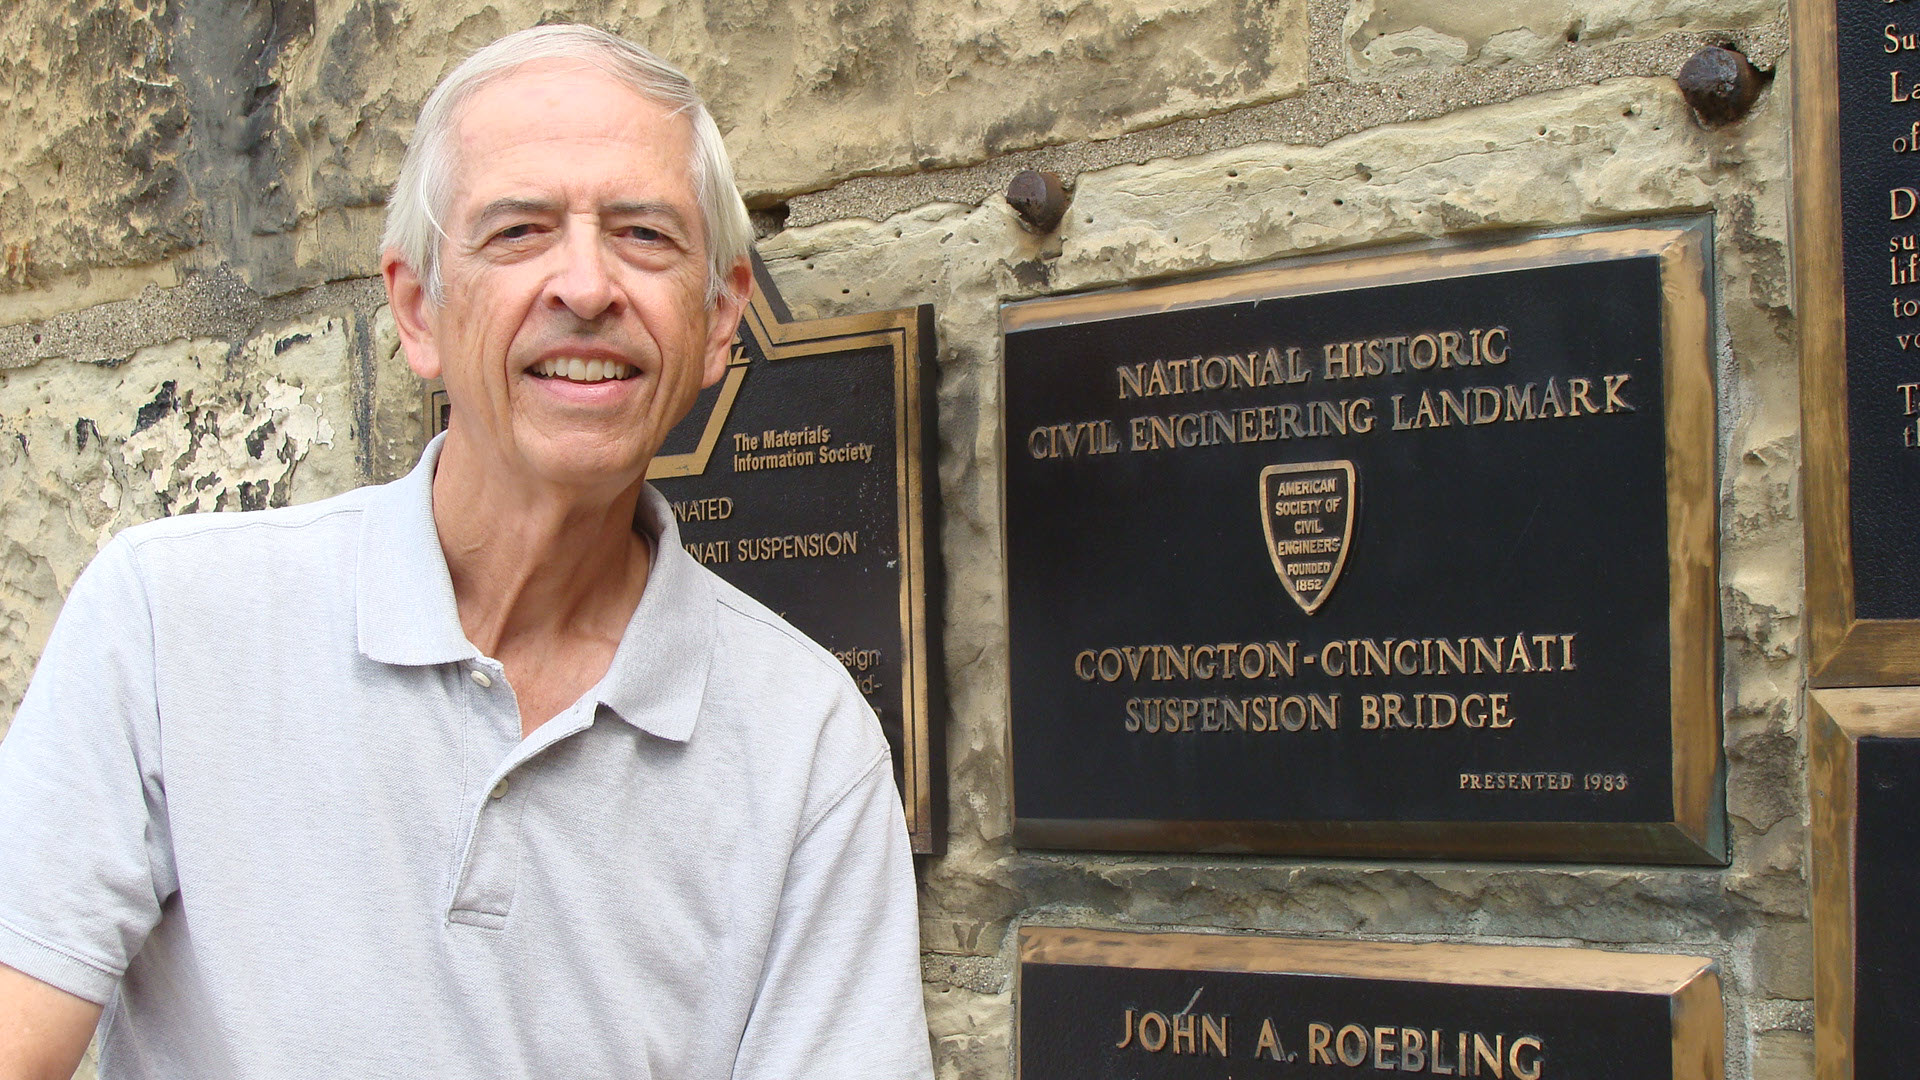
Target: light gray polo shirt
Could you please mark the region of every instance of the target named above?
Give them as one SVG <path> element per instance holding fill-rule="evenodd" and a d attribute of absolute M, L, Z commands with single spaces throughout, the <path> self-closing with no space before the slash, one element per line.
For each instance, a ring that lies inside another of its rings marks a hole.
<path fill-rule="evenodd" d="M 639 521 L 658 540 L 652 576 L 602 682 L 524 740 L 512 690 L 498 664 L 466 641 L 430 513 L 435 444 L 406 479 L 298 508 L 170 519 L 126 530 L 77 581 L 0 753 L 0 962 L 107 1007 L 102 1071 L 107 1077 L 349 1077 L 894 1078 L 932 1076 L 920 987 L 913 871 L 884 737 L 859 693 L 832 657 L 685 554 L 668 505 L 648 488 Z"/>

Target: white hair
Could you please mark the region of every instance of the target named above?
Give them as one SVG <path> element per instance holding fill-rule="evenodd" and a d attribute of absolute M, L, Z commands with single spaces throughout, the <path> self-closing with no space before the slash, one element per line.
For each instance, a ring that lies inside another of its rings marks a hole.
<path fill-rule="evenodd" d="M 430 299 L 437 304 L 444 299 L 439 250 L 446 233 L 441 221 L 453 193 L 456 159 L 453 131 L 463 105 L 480 88 L 530 62 L 573 59 L 596 67 L 649 100 L 689 118 L 694 143 L 689 168 L 704 225 L 709 258 L 707 300 L 710 306 L 720 295 L 735 264 L 748 257 L 753 229 L 735 185 L 731 164 L 717 126 L 686 75 L 641 46 L 587 25 L 560 24 L 533 27 L 505 36 L 473 53 L 440 82 L 424 102 L 388 205 L 382 243 L 420 276 Z"/>

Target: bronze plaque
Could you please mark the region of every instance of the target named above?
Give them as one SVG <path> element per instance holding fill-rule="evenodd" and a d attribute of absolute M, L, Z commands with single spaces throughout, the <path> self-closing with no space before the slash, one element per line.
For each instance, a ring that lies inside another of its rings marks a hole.
<path fill-rule="evenodd" d="M 1812 681 L 1819 686 L 1920 684 L 1920 527 L 1920 348 L 1920 95 L 1920 17 L 1905 6 L 1833 0 L 1792 0 L 1791 15 L 1795 202 L 1793 244 L 1805 438 L 1807 589 Z"/>
<path fill-rule="evenodd" d="M 931 733 L 939 655 L 928 612 L 938 575 L 929 551 L 936 492 L 925 482 L 931 471 L 934 372 L 931 307 L 794 322 L 756 254 L 754 261 L 756 292 L 741 325 L 727 371 L 672 431 L 649 469 L 648 478 L 673 505 L 684 547 L 707 567 L 783 616 L 844 663 L 879 718 L 890 744 L 913 848 L 924 853 L 936 847 L 935 741 Z M 445 406 L 430 402 L 429 421 L 444 424 Z"/>
<path fill-rule="evenodd" d="M 1017 999 L 1020 1080 L 1264 1080 L 1268 1078 L 1374 1076 L 1381 1072 L 1520 1080 L 1626 1077 L 1642 1080 L 1721 1080 L 1724 1074 L 1723 1008 L 1716 964 L 1705 958 L 1567 948 L 1392 943 L 1183 933 L 1148 934 L 1030 926 L 1021 931 Z"/>
<path fill-rule="evenodd" d="M 1920 687 L 1823 689 L 1810 694 L 1813 824 L 1812 864 L 1817 1075 L 1823 1079 L 1902 1080 L 1913 1075 L 1912 1048 L 1920 1036 L 1920 1011 L 1913 1008 L 1915 971 L 1920 969 L 1920 929 L 1913 917 L 1914 897 L 1920 894 L 1920 694 Z"/>
<path fill-rule="evenodd" d="M 1720 798 L 1714 410 L 1706 297 L 1708 230 L 1694 221 L 1320 260 L 1184 283 L 1015 303 L 1004 308 L 1005 526 L 1015 840 L 1027 847 L 1719 863 L 1727 854 Z"/>

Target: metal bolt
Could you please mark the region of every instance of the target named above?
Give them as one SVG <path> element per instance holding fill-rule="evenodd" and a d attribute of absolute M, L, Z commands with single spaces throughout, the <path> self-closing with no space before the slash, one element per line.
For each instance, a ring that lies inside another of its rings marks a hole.
<path fill-rule="evenodd" d="M 1741 118 L 1751 109 L 1767 80 L 1740 52 L 1726 48 L 1709 46 L 1700 50 L 1684 64 L 1677 76 L 1680 91 L 1702 122 L 1710 126 L 1728 124 Z"/>
<path fill-rule="evenodd" d="M 1058 174 L 1028 169 L 1015 174 L 1005 194 L 1008 202 L 1030 229 L 1043 234 L 1052 232 L 1064 217 L 1067 205 L 1067 195 Z"/>

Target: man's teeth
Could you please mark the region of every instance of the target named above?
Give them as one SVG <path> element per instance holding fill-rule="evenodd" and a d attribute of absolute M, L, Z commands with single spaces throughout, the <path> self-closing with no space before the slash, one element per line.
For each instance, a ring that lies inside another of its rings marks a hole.
<path fill-rule="evenodd" d="M 530 369 L 535 375 L 561 378 L 575 382 L 593 382 L 628 378 L 637 372 L 633 366 L 618 361 L 598 359 L 556 358 L 540 362 Z"/>

